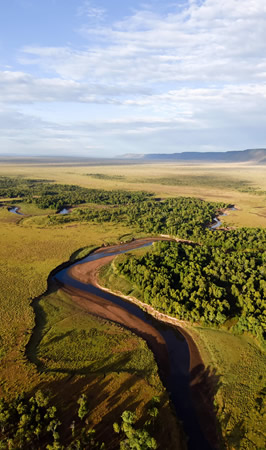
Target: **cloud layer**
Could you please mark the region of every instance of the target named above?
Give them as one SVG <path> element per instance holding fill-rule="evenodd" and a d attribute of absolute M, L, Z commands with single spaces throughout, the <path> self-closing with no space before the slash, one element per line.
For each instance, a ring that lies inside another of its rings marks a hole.
<path fill-rule="evenodd" d="M 266 108 L 266 5 L 264 0 L 209 0 L 199 2 L 190 0 L 180 9 L 180 2 L 171 3 L 171 12 L 162 14 L 147 6 L 118 21 L 108 22 L 108 11 L 102 6 L 95 7 L 89 2 L 82 3 L 76 12 L 85 20 L 78 32 L 80 36 L 80 45 L 74 47 L 69 45 L 48 47 L 32 45 L 23 46 L 19 52 L 18 66 L 0 73 L 0 101 L 2 105 L 2 113 L 14 131 L 9 144 L 7 134 L 3 144 L 19 152 L 19 146 L 25 136 L 20 131 L 19 125 L 23 119 L 25 129 L 32 127 L 35 147 L 45 151 L 44 142 L 51 148 L 69 152 L 76 151 L 77 145 L 80 153 L 87 154 L 88 149 L 100 148 L 103 155 L 132 152 L 152 152 L 194 150 L 215 150 L 264 146 L 266 142 L 265 130 Z M 62 114 L 58 112 L 56 121 L 48 117 L 47 104 L 61 104 Z M 98 119 L 93 118 L 93 112 L 97 105 Z M 75 103 L 75 118 L 70 114 Z M 14 134 L 18 139 L 14 145 Z M 28 105 L 32 105 L 31 115 Z"/>

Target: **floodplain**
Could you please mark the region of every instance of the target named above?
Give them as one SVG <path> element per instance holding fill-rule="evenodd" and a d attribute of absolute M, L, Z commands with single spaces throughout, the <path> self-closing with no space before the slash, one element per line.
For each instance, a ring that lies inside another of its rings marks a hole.
<path fill-rule="evenodd" d="M 165 431 L 155 437 L 163 443 L 167 434 L 169 448 L 185 448 L 181 431 L 171 411 L 167 394 L 161 383 L 153 356 L 144 341 L 119 326 L 91 316 L 78 308 L 66 294 L 58 289 L 47 291 L 47 279 L 54 269 L 64 263 L 86 255 L 94 248 L 146 235 L 133 224 L 101 222 L 80 222 L 52 223 L 49 218 L 55 215 L 55 209 L 41 209 L 33 203 L 19 202 L 20 215 L 10 213 L 7 208 L 11 203 L 16 205 L 16 198 L 2 198 L 0 212 L 0 283 L 1 287 L 0 332 L 0 393 L 7 399 L 23 391 L 30 393 L 41 387 L 52 391 L 54 400 L 68 426 L 71 420 L 72 397 L 76 398 L 82 393 L 87 393 L 91 403 L 90 426 L 95 427 L 100 440 L 107 425 L 108 436 L 112 436 L 112 423 L 118 420 L 124 409 L 135 408 L 141 424 L 145 419 L 145 411 L 153 396 L 161 397 L 161 415 Z M 53 183 L 75 185 L 91 189 L 148 192 L 161 199 L 183 196 L 235 205 L 236 209 L 222 217 L 222 226 L 226 228 L 247 227 L 266 228 L 266 189 L 265 166 L 248 166 L 244 164 L 210 164 L 206 165 L 165 163 L 102 165 L 91 165 L 27 163 L 16 164 L 7 162 L 1 164 L 0 177 L 15 177 L 30 179 L 49 180 Z M 263 448 L 265 441 L 263 434 L 263 381 L 265 362 L 262 343 L 247 333 L 235 335 L 225 326 L 220 329 L 187 324 L 186 328 L 196 343 L 206 366 L 217 373 L 217 383 L 214 401 L 217 409 L 217 417 L 225 448 Z M 116 280 L 114 290 L 123 291 L 125 281 Z M 109 448 L 117 448 L 118 442 L 116 437 L 111 437 Z M 62 401 L 62 392 L 70 393 Z M 139 367 L 140 352 L 143 366 Z"/>

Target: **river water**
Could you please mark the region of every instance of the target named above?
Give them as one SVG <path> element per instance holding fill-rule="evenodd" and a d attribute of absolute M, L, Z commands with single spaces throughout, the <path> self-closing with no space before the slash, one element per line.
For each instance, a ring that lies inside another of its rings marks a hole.
<path fill-rule="evenodd" d="M 65 208 L 61 209 L 58 213 L 59 214 L 66 215 L 64 214 L 69 214 L 70 210 L 69 212 L 69 208 Z"/>
<path fill-rule="evenodd" d="M 23 215 L 23 214 L 19 212 L 19 207 L 11 207 L 7 209 L 9 210 L 8 211 L 15 214 L 22 215 Z"/>
<path fill-rule="evenodd" d="M 161 322 L 145 312 L 136 305 L 89 284 L 85 284 L 71 277 L 68 272 L 68 268 L 60 271 L 53 277 L 66 286 L 70 286 L 104 299 L 122 308 L 156 329 L 165 340 L 166 346 L 165 351 L 168 353 L 169 367 L 166 372 L 164 367 L 160 367 L 160 362 L 156 354 L 156 350 L 153 349 L 159 367 L 160 375 L 175 408 L 177 416 L 183 423 L 184 430 L 188 438 L 188 450 L 211 450 L 212 448 L 204 436 L 200 427 L 193 403 L 190 388 L 190 375 L 189 370 L 190 362 L 190 358 L 188 345 L 185 339 L 178 331 L 176 327 Z M 81 264 L 111 255 L 113 254 L 109 252 L 94 253 L 74 264 Z M 119 251 L 112 253 L 115 255 L 128 251 L 128 249 Z M 123 324 L 118 317 L 117 322 Z"/>

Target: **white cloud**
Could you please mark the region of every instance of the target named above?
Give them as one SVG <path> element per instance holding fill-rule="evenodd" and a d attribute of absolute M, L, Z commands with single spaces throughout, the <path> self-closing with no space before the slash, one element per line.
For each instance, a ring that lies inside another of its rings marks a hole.
<path fill-rule="evenodd" d="M 135 80 L 148 83 L 173 81 L 212 82 L 224 81 L 233 82 L 252 80 L 265 76 L 261 66 L 266 60 L 266 4 L 264 0 L 207 0 L 201 5 L 193 4 L 180 12 L 160 16 L 146 10 L 138 11 L 133 15 L 111 26 L 96 26 L 83 29 L 83 33 L 91 40 L 88 50 L 79 50 L 71 48 L 35 47 L 28 46 L 24 48 L 21 62 L 38 64 L 65 78 L 98 80 L 111 80 L 118 83 Z"/>
<path fill-rule="evenodd" d="M 22 69 L 16 72 L 11 70 L 0 72 L 0 100 L 4 104 L 14 104 L 14 119 L 18 126 L 17 131 L 15 125 L 12 139 L 23 141 L 23 136 L 32 148 L 39 143 L 40 147 L 68 149 L 100 147 L 116 154 L 120 152 L 171 151 L 216 149 L 265 145 L 266 95 L 266 0 L 206 0 L 201 2 L 193 1 L 185 2 L 183 8 L 178 8 L 179 2 L 174 2 L 167 12 L 157 12 L 147 7 L 136 11 L 122 20 L 107 24 L 105 10 L 86 0 L 77 13 L 88 21 L 80 32 L 84 39 L 82 46 L 56 46 L 44 47 L 33 45 L 24 46 L 21 50 L 19 59 Z M 81 121 L 79 117 L 71 117 L 71 106 L 68 121 L 46 122 L 40 106 L 39 112 L 28 116 L 23 111 L 23 104 L 38 103 L 42 104 L 58 102 L 63 103 L 87 104 L 89 109 L 102 104 L 102 120 Z M 113 120 L 109 116 L 109 105 L 113 105 Z M 13 123 L 8 113 L 8 124 Z M 38 78 L 34 73 L 42 73 Z"/>
<path fill-rule="evenodd" d="M 36 115 L 27 115 L 14 109 L 2 109 L 0 111 L 0 144 L 1 152 L 6 153 L 10 151 L 14 152 L 35 153 L 37 148 L 39 154 L 71 154 L 93 156 L 109 156 L 127 153 L 172 152 L 197 150 L 204 151 L 211 150 L 238 149 L 251 147 L 255 144 L 253 136 L 256 132 L 256 146 L 263 147 L 265 140 L 265 134 L 263 126 L 265 124 L 266 114 L 259 116 L 257 115 L 251 118 L 244 114 L 238 124 L 232 122 L 232 117 L 222 116 L 219 112 L 213 113 L 211 123 L 207 111 L 204 116 L 199 119 L 186 118 L 182 117 L 156 118 L 150 116 L 138 115 L 125 118 L 104 118 L 96 120 L 59 120 L 51 122 L 42 119 Z"/>
<path fill-rule="evenodd" d="M 97 7 L 93 5 L 91 1 L 85 0 L 82 4 L 82 5 L 78 7 L 77 11 L 77 15 L 80 16 L 84 16 L 88 18 L 89 19 L 96 19 L 101 20 L 105 17 L 106 11 L 106 9 L 101 7 Z"/>
<path fill-rule="evenodd" d="M 141 85 L 121 86 L 106 84 L 82 82 L 69 79 L 56 78 L 37 78 L 25 72 L 5 71 L 0 72 L 0 102 L 20 103 L 43 102 L 53 102 L 57 101 L 66 102 L 70 102 L 116 104 L 120 104 L 122 96 L 148 95 L 151 91 Z"/>

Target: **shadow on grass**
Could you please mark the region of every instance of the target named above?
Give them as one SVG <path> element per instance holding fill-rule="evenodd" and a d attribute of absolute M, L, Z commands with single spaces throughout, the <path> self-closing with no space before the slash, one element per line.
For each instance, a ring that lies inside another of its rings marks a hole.
<path fill-rule="evenodd" d="M 33 300 L 32 305 L 35 317 L 35 327 L 34 327 L 29 341 L 26 347 L 25 352 L 27 357 L 30 362 L 36 365 L 38 370 L 41 370 L 42 364 L 37 355 L 37 349 L 40 342 L 42 338 L 45 327 L 48 321 L 47 316 L 40 304 L 40 301 L 44 299 L 52 293 L 56 292 L 58 289 L 58 285 L 51 283 L 48 290 L 43 294 Z"/>
<path fill-rule="evenodd" d="M 246 430 L 244 424 L 244 420 L 241 420 L 241 421 L 235 424 L 231 430 L 227 433 L 227 437 L 228 441 L 232 447 L 230 448 L 237 448 L 239 447 L 239 443 L 243 441 L 245 437 L 247 447 L 245 448 L 251 448 L 249 449 L 255 448 L 254 444 L 255 443 L 247 439 Z M 227 423 L 228 423 L 230 419 L 230 414 L 227 414 L 224 420 L 226 424 Z M 245 447 L 240 447 L 243 448 Z"/>
<path fill-rule="evenodd" d="M 91 374 L 85 377 L 75 376 L 70 375 L 60 379 L 42 383 L 37 387 L 51 398 L 51 404 L 55 405 L 58 411 L 57 415 L 61 423 L 59 430 L 62 442 L 66 448 L 70 443 L 72 439 L 71 432 L 71 424 L 75 420 L 75 431 L 78 437 L 83 427 L 95 429 L 96 434 L 95 438 L 101 442 L 105 442 L 106 446 L 109 450 L 119 448 L 119 437 L 113 430 L 113 422 L 121 422 L 121 416 L 124 410 L 136 411 L 141 402 L 136 399 L 135 391 L 129 392 L 139 381 L 139 377 L 135 375 L 128 375 L 125 380 L 121 380 L 118 389 L 112 385 L 114 378 L 100 376 L 96 374 Z M 79 403 L 77 403 L 82 393 L 86 394 L 88 400 L 89 410 L 88 414 L 82 422 L 78 416 Z M 35 390 L 28 395 L 33 395 Z"/>
<path fill-rule="evenodd" d="M 51 271 L 48 277 L 47 282 L 47 290 L 41 295 L 37 297 L 32 300 L 32 305 L 35 317 L 35 325 L 32 331 L 30 339 L 25 349 L 25 354 L 28 359 L 32 363 L 36 365 L 38 370 L 41 370 L 42 364 L 37 355 L 37 348 L 43 336 L 43 332 L 48 321 L 47 316 L 43 309 L 40 305 L 40 301 L 51 294 L 57 292 L 61 285 L 52 278 L 60 271 L 72 265 L 74 261 L 76 262 L 84 258 L 84 255 L 79 258 L 79 254 L 81 255 L 87 248 L 88 250 L 86 257 L 98 247 L 91 246 L 93 247 L 83 247 L 73 252 L 68 261 L 61 264 Z"/>
<path fill-rule="evenodd" d="M 112 372 L 136 374 L 143 377 L 149 377 L 153 370 L 153 367 L 149 367 L 148 362 L 140 368 L 132 359 L 133 355 L 131 351 L 121 353 L 113 353 L 110 347 L 110 354 L 106 355 L 102 354 L 96 358 L 93 355 L 88 357 L 88 360 L 80 361 L 79 356 L 75 354 L 75 348 L 71 355 L 71 360 L 66 356 L 61 363 L 56 354 L 53 361 L 53 345 L 59 343 L 64 346 L 63 340 L 72 336 L 73 330 L 66 331 L 55 336 L 51 336 L 48 342 L 42 345 L 43 352 L 39 353 L 40 343 L 49 329 L 47 327 L 49 319 L 45 311 L 42 306 L 41 301 L 45 302 L 52 293 L 56 293 L 59 287 L 57 282 L 50 281 L 49 286 L 49 290 L 44 294 L 34 300 L 33 307 L 36 319 L 35 327 L 26 349 L 26 354 L 30 362 L 34 364 L 40 372 L 47 373 L 67 375 L 80 375 L 101 374 L 105 375 Z M 49 354 L 49 346 L 51 349 L 49 361 L 46 362 L 45 360 Z M 71 342 L 64 344 L 70 346 L 70 354 L 71 352 Z M 147 336 L 143 336 L 145 338 L 148 340 Z M 145 335 L 145 333 L 140 334 Z"/>
<path fill-rule="evenodd" d="M 192 396 L 200 423 L 203 431 L 211 445 L 215 449 L 223 449 L 224 447 L 222 442 L 221 435 L 217 421 L 215 408 L 214 404 L 215 396 L 221 384 L 220 379 L 220 375 L 218 375 L 216 370 L 209 367 L 205 367 L 203 364 L 199 364 L 190 371 L 191 389 Z"/>
<path fill-rule="evenodd" d="M 73 367 L 55 367 L 51 367 L 54 362 L 51 362 L 49 367 L 44 364 L 39 362 L 39 369 L 44 373 L 59 374 L 72 376 L 77 375 L 101 375 L 104 377 L 111 373 L 126 373 L 137 376 L 142 377 L 149 377 L 148 369 L 146 368 L 138 370 L 136 367 L 131 368 L 127 365 L 131 362 L 131 354 L 126 355 L 124 354 L 112 361 L 112 356 L 108 356 L 104 358 L 98 359 L 97 361 L 78 367 L 74 367 L 75 361 L 73 361 Z M 65 335 L 60 337 L 62 340 L 65 336 Z M 56 362 L 53 364 L 56 366 Z"/>

